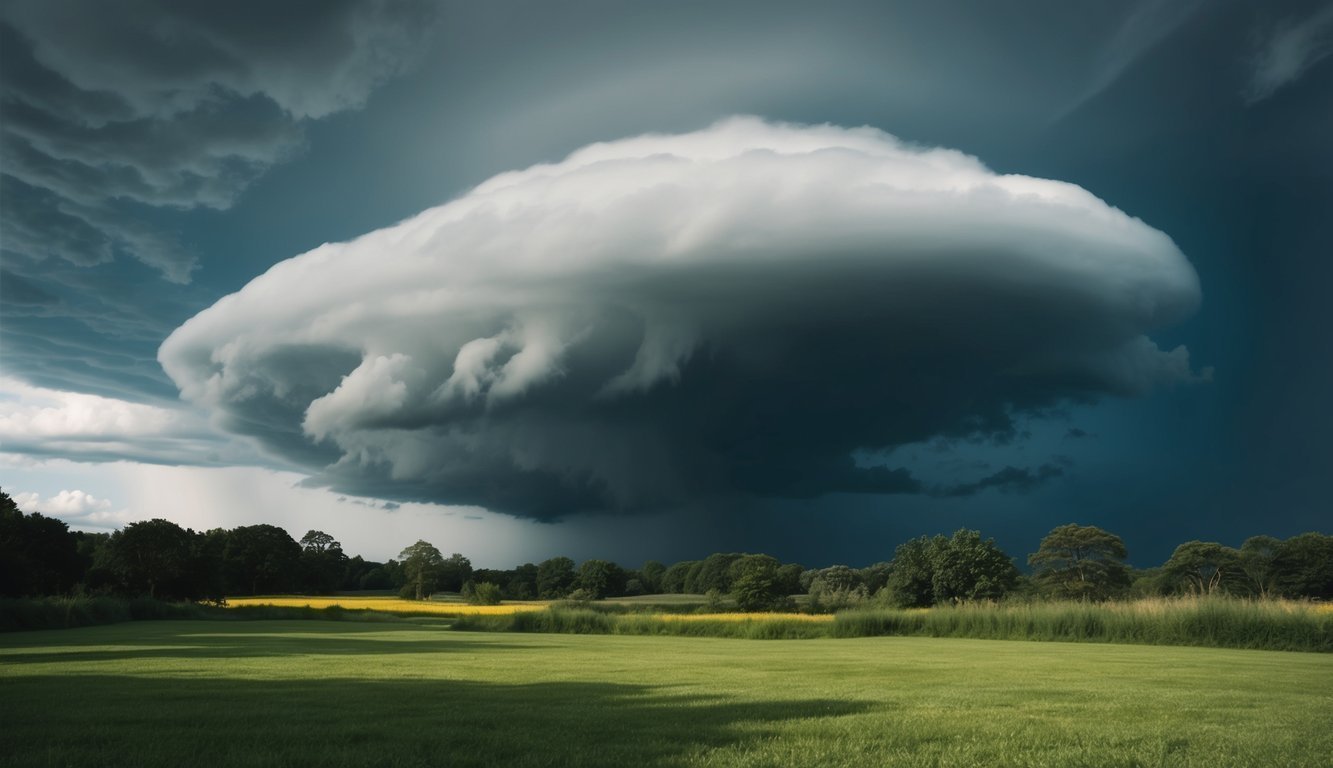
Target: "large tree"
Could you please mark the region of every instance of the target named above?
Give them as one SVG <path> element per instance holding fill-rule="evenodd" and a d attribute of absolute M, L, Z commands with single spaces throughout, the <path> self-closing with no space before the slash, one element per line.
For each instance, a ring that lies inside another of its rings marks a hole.
<path fill-rule="evenodd" d="M 693 593 L 705 593 L 711 590 L 727 593 L 731 591 L 731 565 L 743 556 L 739 553 L 713 553 L 692 568 L 687 578 L 686 591 Z"/>
<path fill-rule="evenodd" d="M 440 567 L 438 589 L 443 591 L 460 592 L 465 584 L 472 578 L 473 570 L 470 560 L 460 553 L 452 553 L 449 557 L 444 559 Z"/>
<path fill-rule="evenodd" d="M 580 566 L 576 586 L 586 592 L 595 600 L 623 594 L 627 580 L 626 572 L 618 565 L 609 561 L 597 559 L 589 559 Z"/>
<path fill-rule="evenodd" d="M 732 577 L 732 595 L 739 608 L 744 611 L 776 611 L 789 607 L 791 600 L 788 593 L 783 590 L 784 585 L 779 562 L 771 556 L 762 554 L 748 554 L 734 561 L 731 567 Z"/>
<path fill-rule="evenodd" d="M 327 594 L 335 591 L 343 584 L 348 568 L 348 559 L 344 553 L 339 542 L 330 535 L 322 531 L 310 530 L 300 539 L 301 551 L 300 560 L 303 586 L 307 591 L 318 594 Z"/>
<path fill-rule="evenodd" d="M 1258 535 L 1245 540 L 1239 550 L 1239 568 L 1244 575 L 1247 587 L 1255 595 L 1261 598 L 1272 597 L 1277 591 L 1278 570 L 1276 560 L 1281 548 L 1282 542 L 1274 537 L 1265 535 Z"/>
<path fill-rule="evenodd" d="M 290 592 L 296 590 L 300 572 L 301 546 L 282 528 L 267 524 L 238 527 L 227 531 L 223 559 L 228 578 L 228 589 L 233 594 L 269 594 Z"/>
<path fill-rule="evenodd" d="M 662 582 L 666 569 L 662 563 L 654 560 L 647 560 L 638 571 L 638 577 L 642 586 L 644 593 L 653 594 L 662 592 Z"/>
<path fill-rule="evenodd" d="M 974 530 L 960 529 L 935 553 L 935 568 L 932 581 L 935 602 L 962 602 L 978 600 L 997 600 L 1015 587 L 1019 574 L 1011 558 L 996 545 L 993 539 L 982 539 L 980 533 Z"/>
<path fill-rule="evenodd" d="M 406 577 L 404 593 L 413 595 L 418 600 L 423 599 L 435 590 L 444 565 L 444 559 L 441 553 L 435 546 L 422 539 L 400 552 L 401 565 Z"/>
<path fill-rule="evenodd" d="M 573 588 L 576 577 L 573 559 L 561 556 L 548 559 L 538 565 L 537 578 L 537 585 L 538 596 L 543 599 L 555 599 L 565 597 Z"/>
<path fill-rule="evenodd" d="M 1333 536 L 1314 532 L 1307 532 L 1290 538 L 1282 542 L 1274 559 L 1274 564 L 1277 571 L 1276 580 L 1283 594 L 1290 597 L 1333 599 Z"/>
<path fill-rule="evenodd" d="M 131 523 L 112 535 L 107 544 L 107 565 L 126 591 L 166 599 L 184 599 L 196 597 L 193 582 L 194 533 L 166 519 L 153 519 L 146 521 Z"/>
<path fill-rule="evenodd" d="M 909 608 L 928 607 L 934 603 L 933 580 L 935 552 L 944 546 L 945 539 L 941 535 L 931 538 L 923 536 L 909 540 L 896 548 L 887 585 L 892 601 L 900 607 Z"/>
<path fill-rule="evenodd" d="M 1127 550 L 1121 538 L 1098 527 L 1069 524 L 1054 529 L 1042 540 L 1037 551 L 1028 556 L 1028 564 L 1034 569 L 1033 578 L 1039 588 L 1047 594 L 1065 598 L 1093 600 L 1103 600 L 1122 593 L 1129 585 L 1129 569 L 1125 562 Z"/>
<path fill-rule="evenodd" d="M 1017 583 L 1019 574 L 1011 559 L 990 539 L 983 540 L 978 531 L 961 529 L 950 536 L 922 537 L 908 541 L 897 548 L 887 585 L 892 601 L 903 607 L 925 607 L 939 603 L 997 599 L 1012 590 Z"/>
<path fill-rule="evenodd" d="M 1239 552 L 1216 542 L 1205 542 L 1196 540 L 1179 545 L 1163 567 L 1164 573 L 1176 583 L 1178 589 L 1196 594 L 1205 595 L 1227 591 L 1241 573 Z"/>

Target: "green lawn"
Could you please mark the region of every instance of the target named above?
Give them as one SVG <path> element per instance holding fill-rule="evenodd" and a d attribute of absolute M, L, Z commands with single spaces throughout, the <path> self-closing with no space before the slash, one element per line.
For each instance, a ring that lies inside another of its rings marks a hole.
<path fill-rule="evenodd" d="M 702 638 L 461 633 L 415 624 L 170 621 L 0 635 L 0 765 L 103 766 L 287 765 L 332 766 L 524 765 L 1006 766 L 1326 766 L 1333 751 L 1333 655 L 1193 648 L 912 638 L 877 638 L 768 641 Z"/>

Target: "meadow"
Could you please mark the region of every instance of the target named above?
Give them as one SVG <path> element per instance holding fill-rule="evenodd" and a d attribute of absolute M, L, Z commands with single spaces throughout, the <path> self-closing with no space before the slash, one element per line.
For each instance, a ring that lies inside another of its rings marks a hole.
<path fill-rule="evenodd" d="M 1333 750 L 1333 655 L 1095 643 L 1044 643 L 909 637 L 752 641 L 699 637 L 452 632 L 428 620 L 388 623 L 301 621 L 153 621 L 0 635 L 0 763 L 9 766 L 364 766 L 497 765 L 682 766 L 1324 766 Z"/>

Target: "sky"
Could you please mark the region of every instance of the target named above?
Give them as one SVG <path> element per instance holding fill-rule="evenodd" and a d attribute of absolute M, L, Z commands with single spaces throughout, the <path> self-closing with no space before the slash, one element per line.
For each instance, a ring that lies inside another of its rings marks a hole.
<path fill-rule="evenodd" d="M 264 523 L 330 532 L 351 553 L 384 560 L 420 537 L 490 568 L 555 557 L 677 561 L 719 551 L 761 551 L 811 567 L 884 561 L 907 538 L 975 527 L 1022 561 L 1051 527 L 1075 521 L 1121 534 L 1136 566 L 1159 565 L 1180 542 L 1330 530 L 1333 227 L 1333 6 L 1317 2 L 830 2 L 489 2 L 93 2 L 9 0 L 0 5 L 0 486 L 24 508 L 97 532 L 160 516 L 196 529 Z"/>

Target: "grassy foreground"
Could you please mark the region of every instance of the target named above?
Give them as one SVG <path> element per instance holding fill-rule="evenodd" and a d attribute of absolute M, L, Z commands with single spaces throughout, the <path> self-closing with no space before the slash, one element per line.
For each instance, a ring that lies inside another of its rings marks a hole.
<path fill-rule="evenodd" d="M 1333 750 L 1333 656 L 1195 648 L 884 637 L 763 642 L 660 636 L 452 633 L 431 625 L 256 621 L 163 621 L 0 635 L 0 764 L 18 766 L 209 766 L 649 765 L 742 766 L 1324 766 Z"/>

